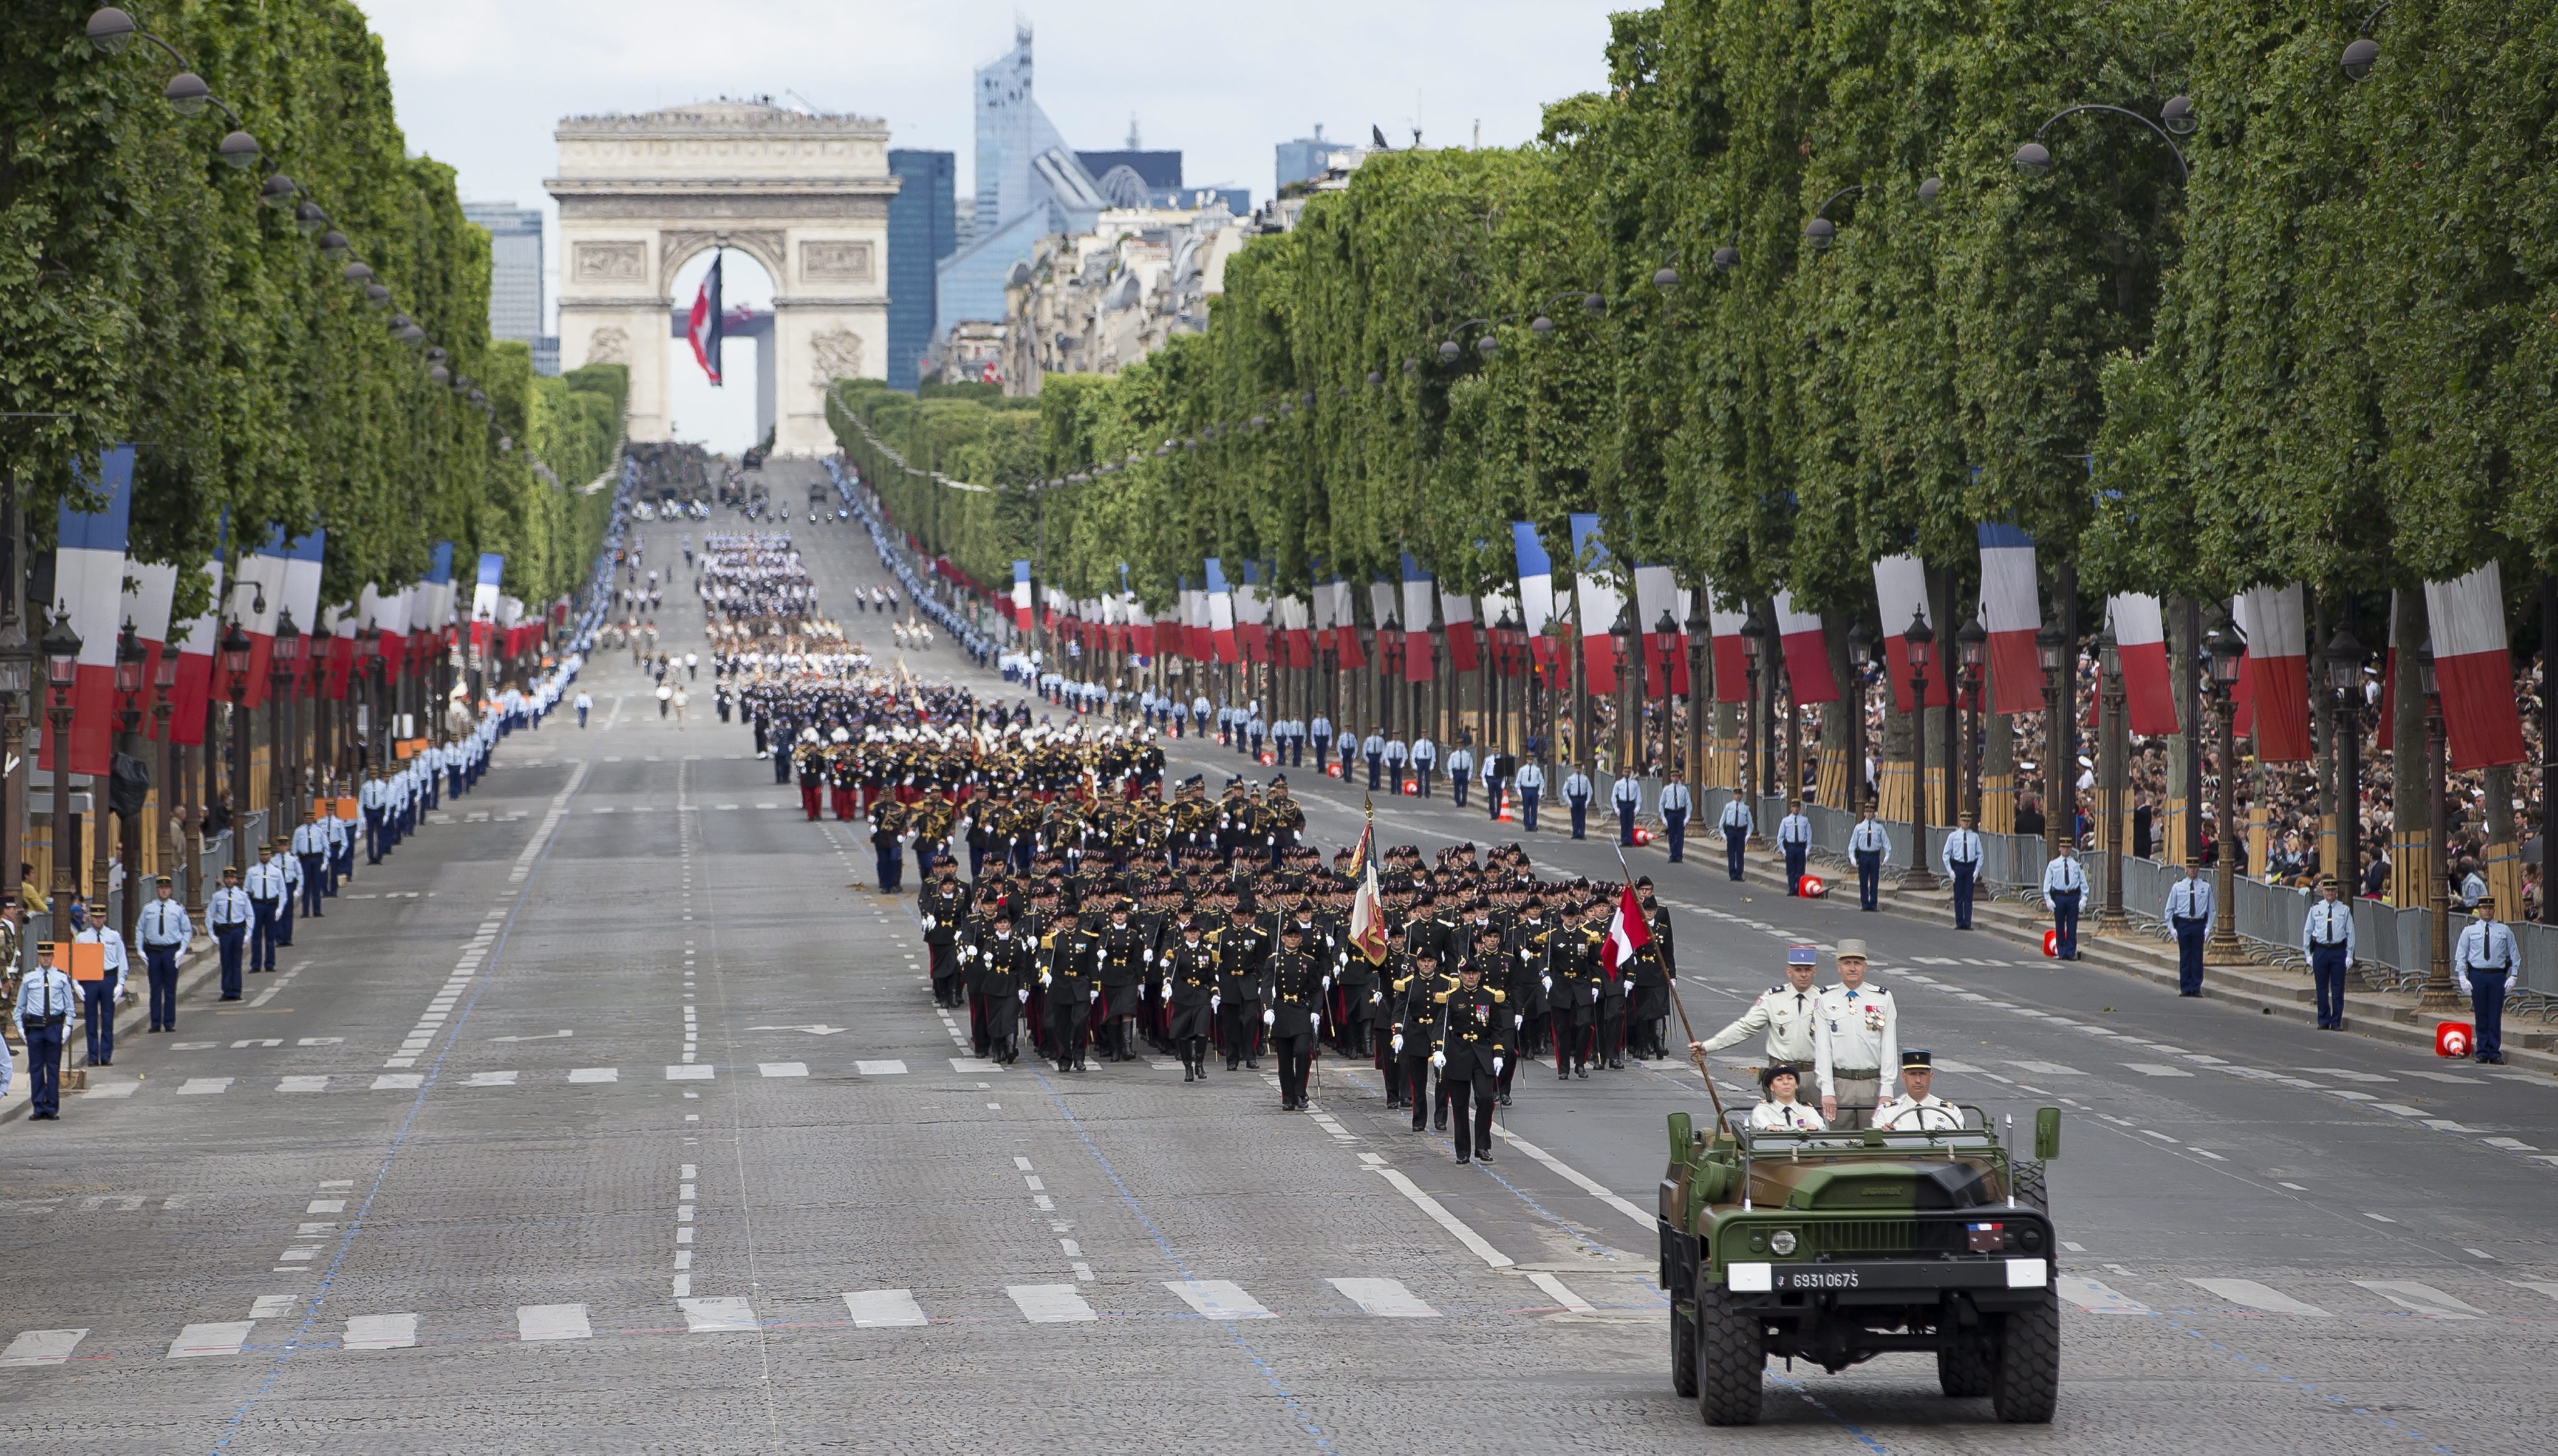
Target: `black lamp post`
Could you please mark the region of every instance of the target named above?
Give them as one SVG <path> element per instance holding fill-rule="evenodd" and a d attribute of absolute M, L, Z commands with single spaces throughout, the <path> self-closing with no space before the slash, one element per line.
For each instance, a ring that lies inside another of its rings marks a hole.
<path fill-rule="evenodd" d="M 1972 816 L 1975 828 L 1979 826 L 1980 812 L 1983 703 L 1986 631 L 1976 612 L 1956 633 L 1960 682 L 1962 686 L 1964 734 L 1961 752 L 1963 780 L 1961 807 Z"/>
<path fill-rule="evenodd" d="M 164 861 L 173 866 L 173 875 L 179 886 L 179 897 L 193 916 L 201 907 L 201 888 L 194 856 L 181 857 L 181 825 L 189 820 L 180 803 L 186 784 L 184 748 L 175 741 L 171 727 L 179 651 L 176 641 L 167 641 L 153 670 L 153 737 L 161 743 L 163 797 L 160 822 L 163 828 Z"/>
<path fill-rule="evenodd" d="M 1867 796 L 1865 776 L 1866 742 L 1866 682 L 1875 660 L 1876 636 L 1861 617 L 1850 628 L 1846 637 L 1849 672 L 1849 765 L 1841 807 L 1853 816 Z"/>
<path fill-rule="evenodd" d="M 142 694 L 147 685 L 149 654 L 138 637 L 132 620 L 127 619 L 118 637 L 114 676 L 118 713 L 118 753 L 137 756 Z M 138 811 L 130 816 L 118 814 L 118 844 L 131 889 L 126 895 L 117 928 L 130 945 L 141 899 L 142 814 Z M 103 854 L 106 797 L 98 801 L 99 850 Z M 97 882 L 103 886 L 109 878 L 102 868 Z M 100 789 L 113 781 L 111 771 Z M 106 905 L 100 904 L 102 924 Z"/>
<path fill-rule="evenodd" d="M 2337 816 L 2337 864 L 2333 867 L 2343 896 L 2348 903 L 2358 894 L 2361 874 L 2359 821 L 2360 735 L 2365 650 L 2348 628 L 2342 625 L 2323 651 L 2335 715 L 2333 731 L 2337 734 L 2336 780 L 2333 798 Z"/>
<path fill-rule="evenodd" d="M 2039 176 L 2050 168 L 2054 157 L 2041 139 L 2057 121 L 2080 112 L 2103 112 L 2129 118 L 2153 132 L 2177 160 L 2181 179 L 2191 178 L 2188 162 L 2170 134 L 2185 135 L 2195 131 L 2197 123 L 2191 99 L 2179 94 L 2163 104 L 2157 121 L 2117 105 L 2085 103 L 2065 108 L 2046 120 L 2029 141 L 2021 145 L 2012 156 L 2012 163 L 2021 171 Z"/>
<path fill-rule="evenodd" d="M 1740 631 L 1743 641 L 1745 664 L 1746 696 L 1741 793 L 1745 805 L 1754 808 L 1761 791 L 1759 765 L 1760 683 L 1767 631 L 1754 602 Z"/>
<path fill-rule="evenodd" d="M 1659 740 L 1661 775 L 1664 783 L 1683 777 L 1677 761 L 1672 711 L 1671 672 L 1679 624 L 1668 608 L 1664 608 L 1653 628 L 1653 634 L 1658 640 L 1663 680 L 1659 711 Z"/>
<path fill-rule="evenodd" d="M 1508 680 L 1515 672 L 1511 643 L 1518 630 L 1516 622 L 1505 609 L 1489 630 L 1490 654 L 1493 669 L 1490 679 L 1488 697 L 1492 727 L 1482 750 L 1487 755 L 1498 755 L 1508 740 Z"/>
<path fill-rule="evenodd" d="M 1612 749 L 1617 776 L 1624 777 L 1631 771 L 1639 778 L 1640 734 L 1638 726 L 1641 698 L 1639 643 L 1631 600 L 1621 606 L 1621 612 L 1609 628 L 1618 672 L 1617 721 Z"/>
<path fill-rule="evenodd" d="M 1685 704 L 1687 725 L 1684 778 L 1699 793 L 1705 788 L 1706 721 L 1709 699 L 1709 657 L 1711 645 L 1711 619 L 1706 608 L 1704 589 L 1698 589 L 1687 623 L 1687 647 L 1689 658 L 1689 689 Z"/>
<path fill-rule="evenodd" d="M 300 631 L 294 623 L 289 607 L 280 608 L 270 650 L 270 813 L 266 828 L 268 837 L 274 837 L 283 825 L 292 822 L 291 793 L 288 783 L 292 708 L 291 691 L 303 644 Z"/>
<path fill-rule="evenodd" d="M 2240 672 L 2243 646 L 2231 632 L 2214 627 L 2205 640 L 2212 694 L 2219 707 L 2218 776 L 2216 797 L 2215 871 L 2214 900 L 2217 911 L 2205 953 L 2206 964 L 2223 965 L 2244 964 L 2246 959 L 2235 930 L 2235 883 L 2236 846 L 2234 691 Z"/>
<path fill-rule="evenodd" d="M 68 904 L 77 893 L 73 860 L 68 848 L 71 822 L 70 772 L 72 702 L 82 641 L 71 625 L 67 609 L 56 614 L 40 641 L 50 692 L 49 713 L 54 733 L 52 835 L 53 888 L 52 935 L 61 942 L 70 940 Z"/>
<path fill-rule="evenodd" d="M 2122 836 L 2129 817 L 2125 812 L 2126 762 L 2128 755 L 2125 692 L 2117 640 L 2108 624 L 2096 639 L 2100 676 L 2103 767 L 2101 805 L 2107 893 L 2093 933 L 2103 937 L 2129 934 L 2130 926 L 2123 902 L 2122 877 L 2123 855 Z"/>
<path fill-rule="evenodd" d="M 2429 633 L 2417 654 L 2420 686 L 2426 700 L 2427 733 L 2424 769 L 2430 802 L 2426 902 L 2431 912 L 2431 959 L 2429 974 L 2417 1003 L 2420 1013 L 2459 1010 L 2465 1004 L 2451 979 L 2448 821 L 2445 778 L 2446 732 L 2435 658 Z"/>
<path fill-rule="evenodd" d="M 245 818 L 249 779 L 250 731 L 245 702 L 249 690 L 252 643 L 235 619 L 229 623 L 220 641 L 220 658 L 231 706 L 231 760 L 225 797 L 230 813 L 231 866 L 244 874 L 246 865 Z"/>
<path fill-rule="evenodd" d="M 1913 620 L 1903 635 L 1912 675 L 1913 721 L 1913 833 L 1912 862 L 1900 881 L 1904 891 L 1929 891 L 1937 887 L 1937 878 L 1929 868 L 1927 839 L 1929 814 L 1926 747 L 1924 736 L 1928 669 L 1931 665 L 1934 634 L 1921 610 L 1914 609 Z"/>
<path fill-rule="evenodd" d="M 2048 618 L 2035 637 L 2039 663 L 2047 678 L 2045 773 L 2047 860 L 2059 857 L 2061 845 L 2074 828 L 2074 783 L 2067 772 L 2075 757 L 2068 751 L 2071 735 L 2061 674 L 2070 666 L 2069 638 L 2056 618 Z"/>

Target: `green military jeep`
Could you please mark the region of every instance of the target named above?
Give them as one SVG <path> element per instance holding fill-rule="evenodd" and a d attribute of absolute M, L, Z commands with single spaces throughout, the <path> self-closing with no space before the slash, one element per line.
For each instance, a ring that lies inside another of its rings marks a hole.
<path fill-rule="evenodd" d="M 1710 1136 L 1681 1112 L 1669 1117 L 1670 1164 L 1659 1188 L 1660 1284 L 1670 1295 L 1673 1387 L 1714 1425 L 1749 1424 L 1759 1417 L 1769 1356 L 1808 1360 L 1833 1373 L 1887 1351 L 1933 1351 L 1946 1396 L 1988 1396 L 2001 1421 L 2044 1423 L 2053 1419 L 2060 1376 L 2056 1244 L 2043 1166 L 2059 1152 L 2060 1111 L 2046 1107 L 2037 1114 L 2034 1161 L 2016 1159 L 1978 1109 L 1965 1107 L 1961 1129 L 1928 1131 L 1752 1131 L 1739 1111 Z"/>

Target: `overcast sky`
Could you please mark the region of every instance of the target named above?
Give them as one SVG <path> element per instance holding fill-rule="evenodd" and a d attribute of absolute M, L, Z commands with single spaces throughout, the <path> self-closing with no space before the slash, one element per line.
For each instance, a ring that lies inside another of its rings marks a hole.
<path fill-rule="evenodd" d="M 1512 145 L 1533 137 L 1543 102 L 1604 85 L 1608 12 L 1636 7 L 1635 0 L 1303 0 L 1273 5 L 1202 0 L 736 0 L 709 5 L 658 0 L 358 0 L 382 40 L 409 147 L 456 166 L 465 199 L 549 204 L 541 186 L 555 166 L 553 127 L 562 115 L 647 110 L 726 94 L 885 118 L 895 146 L 954 151 L 963 210 L 971 189 L 971 72 L 1009 49 L 1016 20 L 1036 28 L 1036 94 L 1069 144 L 1088 151 L 1120 148 L 1134 116 L 1145 147 L 1183 150 L 1187 183 L 1242 185 L 1258 203 L 1273 193 L 1274 145 L 1322 125 L 1328 137 L 1363 141 L 1374 123 L 1400 148 L 1418 124 L 1426 146 L 1484 144 Z M 729 288 L 731 301 L 763 302 L 751 278 Z"/>

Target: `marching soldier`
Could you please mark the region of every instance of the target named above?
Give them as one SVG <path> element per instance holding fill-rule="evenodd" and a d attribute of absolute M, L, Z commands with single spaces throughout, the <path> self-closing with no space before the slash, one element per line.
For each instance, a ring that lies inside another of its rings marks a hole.
<path fill-rule="evenodd" d="M 1112 904 L 1107 924 L 1096 931 L 1099 976 L 1105 1043 L 1103 1053 L 1105 1061 L 1135 1061 L 1135 1019 L 1141 1007 L 1143 990 L 1156 956 L 1146 928 L 1132 922 L 1130 904 L 1122 898 Z"/>
<path fill-rule="evenodd" d="M 1220 1003 L 1218 952 L 1205 940 L 1203 922 L 1194 917 L 1182 925 L 1179 940 L 1161 958 L 1163 971 L 1162 995 L 1171 1015 L 1166 1033 L 1183 1060 L 1186 1083 L 1207 1079 L 1208 1044 Z"/>
<path fill-rule="evenodd" d="M 1866 985 L 1867 955 L 1863 940 L 1843 939 L 1837 949 L 1839 984 L 1822 991 L 1815 1015 L 1814 1056 L 1823 1116 L 1835 1128 L 1854 1129 L 1868 1126 L 1873 1111 L 1890 1092 L 1898 1070 L 1897 1007 L 1888 991 Z"/>
<path fill-rule="evenodd" d="M 1432 1040 L 1451 983 L 1442 983 L 1435 951 L 1425 947 L 1404 962 L 1401 977 L 1391 980 L 1387 1082 L 1390 1107 L 1409 1107 L 1413 1131 L 1427 1131 L 1429 1117 L 1429 1071 L 1432 1059 Z M 1440 1116 L 1440 1127 L 1446 1126 L 1444 1107 Z"/>
<path fill-rule="evenodd" d="M 981 963 L 989 1053 L 994 1061 L 1007 1065 L 1019 1061 L 1021 1008 L 1028 1003 L 1031 986 L 1038 974 L 1037 949 L 1025 938 L 1015 936 L 1012 908 L 999 902 L 992 915 L 992 934 L 973 948 L 974 957 Z"/>
<path fill-rule="evenodd" d="M 1455 1160 L 1462 1165 L 1472 1157 L 1492 1161 L 1490 1142 L 1496 1098 L 1493 1086 L 1506 1061 L 1510 1028 L 1502 991 L 1484 985 L 1482 965 L 1470 963 L 1460 969 L 1457 987 L 1446 994 L 1430 1060 L 1448 1090 L 1450 1109 L 1455 1121 Z"/>
<path fill-rule="evenodd" d="M 918 912 L 927 950 L 934 1004 L 954 1007 L 960 1003 L 957 942 L 966 911 L 966 895 L 957 882 L 954 863 L 945 858 L 936 863 L 933 875 L 920 888 Z"/>
<path fill-rule="evenodd" d="M 1270 956 L 1268 979 L 1270 1002 L 1262 1014 L 1279 1064 L 1283 1112 L 1306 1108 L 1308 1078 L 1323 1020 L 1323 1007 L 1332 983 L 1328 967 L 1306 948 L 1306 926 L 1291 922 L 1281 929 L 1281 948 Z"/>
<path fill-rule="evenodd" d="M 1093 1008 L 1100 996 L 1097 938 L 1079 930 L 1077 912 L 1070 906 L 1061 906 L 1052 929 L 1042 939 L 1046 962 L 1039 982 L 1047 996 L 1049 1047 L 1061 1073 L 1085 1072 L 1085 1054 Z"/>
<path fill-rule="evenodd" d="M 1219 964 L 1218 992 L 1223 1005 L 1218 1017 L 1226 1070 L 1237 1070 L 1238 1062 L 1257 1071 L 1262 1021 L 1258 1013 L 1265 998 L 1265 962 L 1271 939 L 1257 922 L 1250 901 L 1238 899 L 1230 913 L 1231 923 L 1218 929 L 1216 947 Z"/>
<path fill-rule="evenodd" d="M 903 864 L 901 841 L 906 830 L 909 814 L 907 806 L 890 799 L 885 799 L 872 810 L 870 820 L 872 827 L 871 839 L 875 852 L 878 888 L 883 893 L 894 893 L 901 887 Z"/>
<path fill-rule="evenodd" d="M 1550 982 L 1551 1013 L 1557 1055 L 1558 1081 L 1576 1075 L 1585 1081 L 1595 1039 L 1600 1001 L 1605 992 L 1597 959 L 1600 940 L 1575 919 L 1585 908 L 1574 903 L 1564 906 L 1562 923 L 1544 938 L 1545 975 Z"/>

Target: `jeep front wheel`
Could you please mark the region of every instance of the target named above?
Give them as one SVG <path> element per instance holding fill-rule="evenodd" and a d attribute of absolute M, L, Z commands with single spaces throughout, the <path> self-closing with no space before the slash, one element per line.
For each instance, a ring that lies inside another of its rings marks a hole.
<path fill-rule="evenodd" d="M 1670 1313 L 1670 1359 L 1675 1393 L 1682 1398 L 1695 1398 L 1698 1393 L 1698 1365 L 1696 1327 L 1690 1315 L 1673 1304 Z"/>
<path fill-rule="evenodd" d="M 2054 1417 L 2060 1374 L 2060 1318 L 2057 1296 L 2047 1291 L 2033 1306 L 2006 1314 L 2000 1352 L 1992 1376 L 1989 1392 L 1997 1418 L 2008 1423 L 2050 1423 Z"/>
<path fill-rule="evenodd" d="M 1764 1327 L 1755 1313 L 1737 1306 L 1726 1288 L 1709 1284 L 1699 1289 L 1695 1338 L 1697 1398 L 1703 1419 L 1711 1425 L 1743 1425 L 1755 1423 L 1760 1418 L 1766 1360 Z"/>

